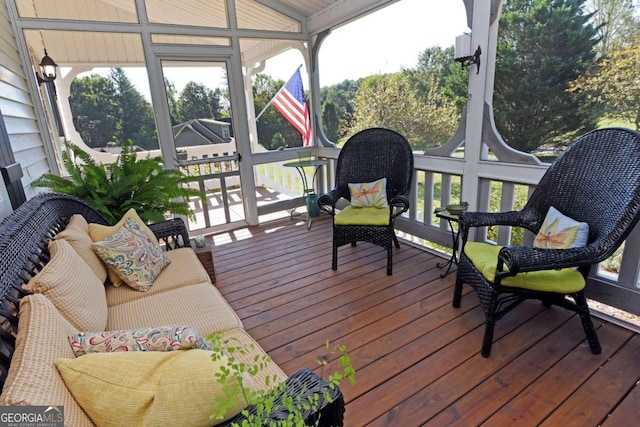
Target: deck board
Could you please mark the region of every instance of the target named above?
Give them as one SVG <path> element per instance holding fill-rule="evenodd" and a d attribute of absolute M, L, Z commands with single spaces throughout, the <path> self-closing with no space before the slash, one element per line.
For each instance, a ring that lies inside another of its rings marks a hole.
<path fill-rule="evenodd" d="M 485 318 L 474 293 L 466 286 L 460 310 L 451 306 L 455 273 L 440 279 L 441 270 L 436 265 L 442 258 L 404 242 L 394 253 L 394 275 L 386 276 L 386 255 L 382 249 L 366 243 L 339 248 L 338 271 L 331 271 L 331 222 L 317 220 L 309 231 L 304 223 L 287 219 L 214 236 L 212 248 L 217 286 L 237 312 L 247 330 L 288 374 L 307 366 L 326 378 L 339 362 L 325 347 L 325 341 L 346 346 L 357 373 L 356 386 L 342 385 L 346 402 L 345 425 L 351 427 L 367 426 L 472 425 L 599 425 L 608 418 L 606 425 L 616 426 L 639 415 L 640 392 L 636 385 L 640 377 L 640 336 L 601 319 L 594 319 L 604 352 L 592 356 L 577 315 L 556 307 L 548 309 L 534 301 L 526 302 L 497 323 L 491 358 L 485 359 L 479 354 Z M 318 358 L 327 359 L 328 366 L 317 367 Z"/>

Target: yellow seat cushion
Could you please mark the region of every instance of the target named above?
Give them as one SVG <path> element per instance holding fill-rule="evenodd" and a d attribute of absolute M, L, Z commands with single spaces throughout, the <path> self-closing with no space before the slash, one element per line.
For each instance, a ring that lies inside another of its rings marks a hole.
<path fill-rule="evenodd" d="M 153 241 L 157 242 L 157 239 L 151 230 L 138 215 L 134 208 L 128 210 L 122 218 L 114 226 L 109 226 L 93 223 L 89 223 L 89 234 L 93 243 L 105 240 L 108 237 L 112 235 L 130 218 L 134 220 L 139 224 L 141 228 Z M 121 286 L 124 282 L 113 268 L 108 268 L 108 275 L 110 282 L 116 287 Z"/>
<path fill-rule="evenodd" d="M 215 423 L 209 418 L 215 409 L 216 396 L 225 397 L 224 387 L 229 387 L 237 392 L 236 406 L 226 411 L 225 419 L 230 419 L 248 405 L 241 397 L 240 384 L 230 375 L 222 385 L 215 376 L 228 362 L 226 356 L 215 362 L 211 360 L 212 351 L 193 349 L 167 352 L 130 352 L 94 353 L 73 359 L 60 358 L 55 361 L 55 365 L 75 399 L 97 426 L 183 426 L 209 426 Z M 244 386 L 253 390 L 249 377 L 245 377 Z"/>
<path fill-rule="evenodd" d="M 211 333 L 231 328 L 242 327 L 242 323 L 238 316 L 216 288 L 209 281 L 176 289 L 168 290 L 124 303 L 109 307 L 107 325 L 103 330 L 126 330 L 158 325 L 187 325 L 193 327 L 205 336 Z"/>
<path fill-rule="evenodd" d="M 358 225 L 381 226 L 388 226 L 390 218 L 390 210 L 387 208 L 363 207 L 356 207 L 348 206 L 334 216 L 334 223 L 337 225 Z"/>
<path fill-rule="evenodd" d="M 546 270 L 520 273 L 513 276 L 502 278 L 501 285 L 537 291 L 550 292 L 565 294 L 573 293 L 584 289 L 585 285 L 585 280 L 581 273 L 571 268 L 556 270 Z M 466 242 L 464 249 L 464 253 L 471 261 L 476 269 L 483 275 L 485 279 L 492 283 L 495 278 L 498 254 L 502 246 L 493 245 L 480 242 Z"/>
<path fill-rule="evenodd" d="M 146 292 L 140 292 L 135 290 L 128 286 L 115 287 L 110 285 L 105 286 L 107 305 L 109 307 L 143 298 L 153 294 L 159 293 L 196 284 L 207 283 L 211 282 L 210 278 L 193 250 L 189 247 L 184 247 L 165 252 L 166 256 L 171 260 L 170 264 L 165 267 L 155 279 L 151 288 Z"/>

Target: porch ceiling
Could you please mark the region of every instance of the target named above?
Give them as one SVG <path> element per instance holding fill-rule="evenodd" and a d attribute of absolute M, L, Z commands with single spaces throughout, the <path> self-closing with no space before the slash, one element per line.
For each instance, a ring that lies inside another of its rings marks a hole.
<path fill-rule="evenodd" d="M 53 2 L 46 0 L 16 0 L 16 6 L 25 28 L 25 40 L 33 58 L 40 58 L 45 47 L 59 65 L 64 66 L 94 67 L 104 65 L 132 66 L 145 64 L 145 60 L 139 33 L 138 17 L 135 0 L 60 0 Z M 398 0 L 235 0 L 238 33 L 243 37 L 240 47 L 245 63 L 257 62 L 302 42 L 308 41 L 308 36 L 333 28 Z M 227 0 L 185 0 L 178 2 L 163 0 L 146 0 L 145 16 L 139 21 L 148 21 L 153 43 L 217 46 L 231 46 L 232 28 L 227 21 Z M 294 41 L 284 41 L 285 37 L 291 37 Z M 133 33 L 124 33 L 130 29 Z"/>

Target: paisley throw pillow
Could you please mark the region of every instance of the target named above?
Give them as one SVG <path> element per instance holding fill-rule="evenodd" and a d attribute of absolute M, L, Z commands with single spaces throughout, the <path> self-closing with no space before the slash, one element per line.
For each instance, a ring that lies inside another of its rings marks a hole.
<path fill-rule="evenodd" d="M 196 329 L 186 326 L 172 326 L 150 327 L 118 331 L 88 332 L 79 332 L 68 337 L 75 355 L 79 357 L 91 353 L 98 353 L 124 351 L 167 351 L 193 349 L 211 350 L 211 345 Z"/>
<path fill-rule="evenodd" d="M 139 291 L 148 291 L 152 285 L 155 278 L 171 261 L 162 250 L 158 243 L 151 239 L 134 219 L 128 218 L 116 232 L 102 241 L 93 243 L 92 248 L 105 263 L 114 270 L 125 283 L 132 288 Z"/>

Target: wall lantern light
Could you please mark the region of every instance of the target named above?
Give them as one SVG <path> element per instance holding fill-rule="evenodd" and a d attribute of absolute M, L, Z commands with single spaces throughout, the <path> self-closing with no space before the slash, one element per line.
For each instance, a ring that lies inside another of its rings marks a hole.
<path fill-rule="evenodd" d="M 36 72 L 37 81 L 40 86 L 43 83 L 51 83 L 56 79 L 57 75 L 57 68 L 58 66 L 55 62 L 47 53 L 46 49 L 44 50 L 45 55 L 42 59 L 39 65 L 40 67 L 40 73 Z"/>
<path fill-rule="evenodd" d="M 476 74 L 479 74 L 480 61 L 481 49 L 479 45 L 473 54 L 471 54 L 471 36 L 468 34 L 464 34 L 456 37 L 454 59 L 461 64 L 461 67 L 467 67 L 473 64 L 477 64 L 477 70 Z"/>

